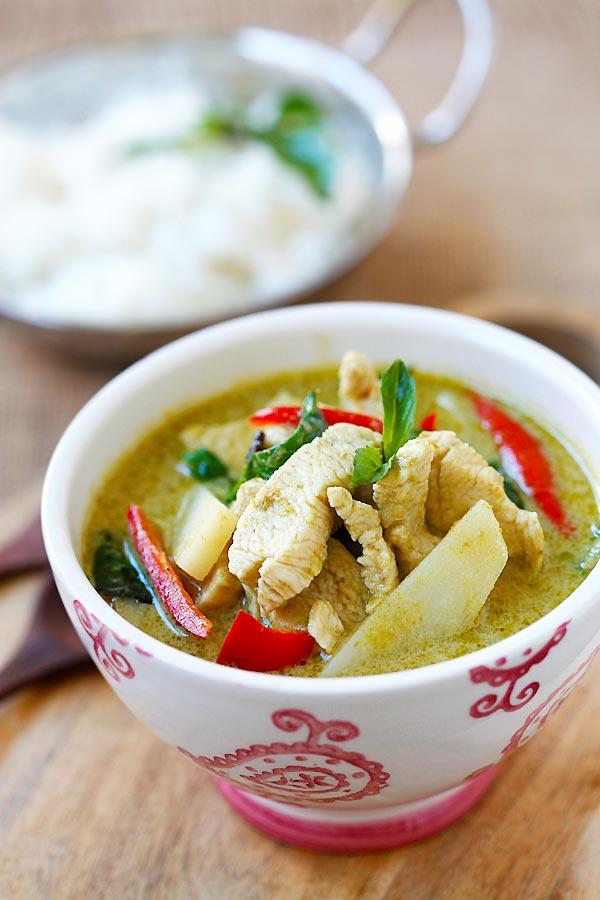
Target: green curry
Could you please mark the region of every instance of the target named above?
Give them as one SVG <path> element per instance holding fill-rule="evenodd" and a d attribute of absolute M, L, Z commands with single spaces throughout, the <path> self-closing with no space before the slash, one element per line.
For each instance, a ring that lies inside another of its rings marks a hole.
<path fill-rule="evenodd" d="M 196 484 L 191 457 L 182 455 L 200 445 L 207 428 L 228 423 L 240 422 L 238 444 L 234 427 L 228 425 L 221 455 L 211 451 L 200 459 L 200 477 L 209 476 L 205 483 L 223 502 L 239 478 L 249 446 L 248 436 L 260 428 L 246 424 L 249 416 L 269 403 L 301 403 L 308 393 L 315 390 L 320 405 L 339 407 L 338 374 L 333 368 L 279 376 L 244 385 L 168 418 L 140 441 L 115 465 L 94 497 L 85 525 L 83 539 L 83 562 L 85 570 L 117 612 L 140 629 L 175 648 L 214 662 L 241 608 L 249 611 L 261 622 L 277 629 L 276 621 L 252 601 L 252 590 L 237 589 L 235 601 L 205 612 L 212 625 L 207 637 L 197 637 L 176 624 L 151 590 L 146 598 L 138 577 L 145 568 L 138 555 L 120 557 L 109 586 L 98 584 L 98 548 L 109 538 L 118 549 L 128 537 L 127 510 L 132 503 L 138 505 L 153 524 L 172 563 L 187 497 Z M 412 668 L 446 660 L 482 648 L 515 633 L 549 612 L 579 585 L 593 565 L 599 552 L 598 505 L 591 482 L 569 445 L 504 403 L 497 407 L 523 428 L 542 452 L 552 474 L 554 495 L 565 521 L 574 526 L 563 528 L 543 493 L 524 482 L 523 471 L 506 465 L 512 454 L 503 454 L 497 429 L 482 420 L 467 386 L 425 373 L 413 372 L 416 395 L 415 421 L 438 433 L 453 432 L 502 473 L 507 496 L 519 506 L 538 514 L 544 538 L 543 562 L 538 571 L 513 557 L 508 560 L 479 613 L 462 632 L 406 641 L 391 652 L 384 642 L 380 652 L 356 663 L 348 674 L 373 674 Z M 338 648 L 328 651 L 316 644 L 305 663 L 285 667 L 284 675 L 319 676 Z M 364 560 L 366 551 L 350 538 L 350 526 L 337 516 L 332 530 L 355 559 Z M 201 605 L 203 585 L 176 568 L 190 597 Z M 116 584 L 132 561 L 133 587 Z M 338 645 L 348 640 L 355 626 L 347 623 Z M 419 429 L 415 424 L 405 448 L 418 437 Z M 306 622 L 299 621 L 285 626 L 306 631 Z M 385 451 L 377 448 L 372 451 L 385 464 Z M 294 427 L 287 424 L 287 432 L 276 437 L 287 440 Z M 399 564 L 400 591 L 406 573 Z M 432 536 L 432 544 L 444 539 L 442 533 Z M 359 507 L 373 508 L 371 497 Z M 361 487 L 352 490 L 364 500 Z"/>

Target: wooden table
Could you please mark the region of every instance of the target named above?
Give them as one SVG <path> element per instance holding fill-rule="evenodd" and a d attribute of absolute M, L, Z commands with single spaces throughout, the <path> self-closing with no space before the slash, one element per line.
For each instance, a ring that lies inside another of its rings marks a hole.
<path fill-rule="evenodd" d="M 31 688 L 0 707 L 0 898 L 119 898 L 210 898 L 216 900 L 272 900 L 437 898 L 600 898 L 600 662 L 577 692 L 533 742 L 507 762 L 498 781 L 477 809 L 451 830 L 420 845 L 372 856 L 328 857 L 278 845 L 249 828 L 231 813 L 201 772 L 147 734 L 92 669 Z M 499 43 L 496 64 L 480 108 L 453 144 L 419 158 L 405 206 L 390 236 L 357 270 L 322 292 L 319 298 L 370 298 L 485 310 L 489 299 L 514 298 L 549 317 L 572 309 L 592 324 L 598 323 L 600 160 L 600 7 L 592 0 L 505 0 L 496 4 Z M 0 63 L 9 64 L 41 48 L 80 38 L 165 28 L 250 23 L 286 28 L 335 42 L 358 20 L 365 0 L 214 0 L 127 0 L 0 0 Z M 0 486 L 6 526 L 8 501 L 24 516 L 55 441 L 74 412 L 109 376 L 39 351 L 0 325 Z M 450 5 L 435 0 L 409 18 L 404 33 L 374 67 L 414 117 L 438 96 L 457 53 L 459 32 Z M 25 624 L 34 578 L 5 585 L 0 594 L 0 656 L 6 658 Z"/>

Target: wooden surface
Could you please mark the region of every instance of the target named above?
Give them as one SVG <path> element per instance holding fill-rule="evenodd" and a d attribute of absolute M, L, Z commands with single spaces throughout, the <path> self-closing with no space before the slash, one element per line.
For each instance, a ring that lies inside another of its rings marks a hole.
<path fill-rule="evenodd" d="M 373 856 L 328 857 L 280 846 L 250 829 L 230 812 L 201 772 L 146 733 L 93 670 L 31 688 L 0 707 L 0 898 L 119 898 L 201 898 L 253 900 L 447 898 L 600 898 L 600 666 L 598 662 L 579 689 L 535 740 L 504 765 L 500 778 L 479 807 L 462 823 L 423 844 Z M 600 129 L 600 5 L 593 1 L 505 0 L 496 4 L 499 44 L 493 73 L 481 104 L 465 130 L 451 145 L 418 159 L 407 201 L 391 234 L 361 267 L 321 293 L 320 297 L 398 300 L 480 310 L 517 295 L 539 315 L 545 309 L 597 324 L 600 275 L 598 244 Z M 0 0 L 0 64 L 8 65 L 42 48 L 81 38 L 167 28 L 248 23 L 287 28 L 336 43 L 365 10 L 365 0 L 103 0 Z M 17 514 L 26 516 L 54 442 L 75 411 L 109 376 L 38 351 L 0 325 L 0 535 Z M 374 67 L 414 118 L 438 95 L 457 53 L 459 32 L 449 4 L 433 0 L 409 19 L 405 32 Z M 25 626 L 34 577 L 2 586 L 0 593 L 0 660 L 7 657 Z"/>

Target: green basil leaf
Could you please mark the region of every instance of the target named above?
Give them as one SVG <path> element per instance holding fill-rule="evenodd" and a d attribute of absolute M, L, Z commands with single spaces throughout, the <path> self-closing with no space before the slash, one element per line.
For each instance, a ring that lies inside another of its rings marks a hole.
<path fill-rule="evenodd" d="M 256 452 L 249 459 L 240 478 L 231 491 L 227 498 L 228 503 L 234 499 L 241 484 L 252 478 L 257 477 L 267 480 L 279 468 L 302 446 L 310 442 L 321 435 L 328 428 L 327 423 L 318 407 L 315 393 L 311 392 L 307 397 L 302 409 L 298 426 L 292 435 L 286 440 L 270 448 Z"/>
<path fill-rule="evenodd" d="M 413 425 L 416 406 L 416 393 L 414 380 L 402 360 L 396 360 L 382 376 L 380 389 L 384 413 L 382 443 L 382 451 L 375 448 L 361 448 L 355 453 L 353 474 L 350 485 L 352 488 L 365 484 L 375 483 L 390 471 L 395 454 L 404 443 L 413 436 Z"/>
<path fill-rule="evenodd" d="M 98 592 L 107 597 L 112 598 L 118 597 L 134 599 L 140 602 L 151 603 L 153 598 L 151 593 L 127 557 L 125 550 L 125 542 L 106 532 L 102 532 L 99 536 L 99 542 L 96 548 L 92 568 L 92 580 Z"/>
<path fill-rule="evenodd" d="M 497 461 L 493 461 L 488 464 L 493 468 L 497 470 L 503 479 L 505 492 L 507 496 L 519 509 L 527 509 L 523 495 L 516 481 L 509 476 L 501 464 Z"/>
<path fill-rule="evenodd" d="M 312 126 L 323 121 L 324 113 L 320 105 L 309 95 L 297 90 L 292 90 L 283 95 L 280 101 L 278 121 L 279 127 L 288 129 L 293 128 Z"/>
<path fill-rule="evenodd" d="M 199 481 L 206 481 L 228 475 L 227 469 L 223 462 L 214 454 L 205 447 L 200 447 L 195 450 L 183 453 L 182 457 L 189 466 L 190 474 Z"/>
<path fill-rule="evenodd" d="M 416 404 L 416 393 L 414 380 L 401 360 L 395 360 L 381 378 L 381 395 L 384 413 L 383 436 L 383 453 L 385 461 L 395 455 L 398 450 L 406 441 L 410 434 L 414 419 Z"/>
<path fill-rule="evenodd" d="M 393 462 L 393 457 L 383 463 L 380 449 L 373 447 L 366 447 L 360 448 L 355 452 L 353 473 L 350 484 L 351 489 L 363 485 L 376 483 L 389 472 Z"/>
<path fill-rule="evenodd" d="M 314 99 L 300 91 L 289 91 L 281 97 L 274 120 L 264 127 L 257 127 L 251 121 L 247 110 L 237 105 L 212 110 L 194 124 L 186 133 L 131 143 L 125 150 L 126 155 L 133 156 L 161 152 L 194 152 L 208 139 L 235 141 L 254 140 L 268 145 L 281 160 L 304 177 L 319 196 L 326 197 L 330 194 L 334 167 L 334 155 L 323 109 Z"/>
<path fill-rule="evenodd" d="M 150 577 L 131 539 L 124 540 L 124 550 L 127 560 L 139 579 L 146 589 L 150 597 L 150 601 L 146 602 L 152 602 L 156 611 L 167 627 L 172 631 L 182 637 L 189 637 L 189 633 L 181 628 L 170 613 Z"/>
<path fill-rule="evenodd" d="M 241 115 L 237 111 L 214 110 L 205 115 L 200 124 L 198 132 L 201 137 L 219 139 L 233 139 L 245 137 L 245 129 Z"/>
<path fill-rule="evenodd" d="M 303 128 L 291 131 L 284 131 L 276 128 L 258 135 L 262 140 L 269 144 L 282 161 L 294 168 L 305 177 L 317 194 L 322 197 L 326 197 L 330 195 L 333 177 L 334 161 L 330 144 L 321 126 Z"/>

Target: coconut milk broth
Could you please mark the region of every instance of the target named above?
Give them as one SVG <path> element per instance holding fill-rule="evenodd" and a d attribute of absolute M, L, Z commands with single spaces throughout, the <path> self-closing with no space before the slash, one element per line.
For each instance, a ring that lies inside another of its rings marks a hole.
<path fill-rule="evenodd" d="M 557 490 L 566 509 L 577 526 L 576 536 L 565 537 L 540 513 L 545 539 L 544 565 L 539 573 L 532 574 L 510 559 L 492 591 L 475 626 L 456 637 L 427 644 L 393 656 L 381 656 L 376 665 L 357 670 L 354 674 L 374 674 L 413 668 L 446 660 L 483 648 L 521 630 L 552 610 L 582 582 L 595 559 L 591 553 L 597 534 L 599 511 L 591 483 L 567 445 L 513 408 L 506 408 L 540 440 L 555 474 Z M 194 482 L 184 472 L 180 464 L 183 447 L 180 433 L 191 424 L 217 424 L 239 419 L 270 403 L 281 389 L 301 399 L 311 390 L 316 389 L 320 403 L 337 406 L 337 369 L 321 369 L 273 377 L 238 387 L 168 418 L 129 450 L 107 476 L 90 507 L 83 535 L 83 565 L 89 574 L 99 532 L 108 531 L 124 537 L 127 533 L 126 514 L 129 503 L 140 504 L 162 532 L 166 547 L 170 548 L 175 537 L 179 509 Z M 414 371 L 417 393 L 416 423 L 435 409 L 438 429 L 451 429 L 490 461 L 500 458 L 491 436 L 480 426 L 468 399 L 468 388 L 455 381 Z M 177 649 L 213 662 L 240 606 L 209 613 L 213 626 L 208 639 L 177 635 L 162 621 L 153 605 L 118 599 L 112 604 L 117 612 L 141 630 Z M 305 665 L 285 669 L 285 675 L 318 676 L 327 656 L 316 651 Z"/>

